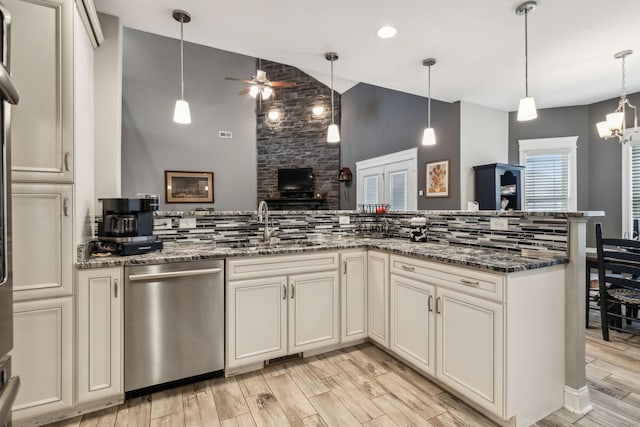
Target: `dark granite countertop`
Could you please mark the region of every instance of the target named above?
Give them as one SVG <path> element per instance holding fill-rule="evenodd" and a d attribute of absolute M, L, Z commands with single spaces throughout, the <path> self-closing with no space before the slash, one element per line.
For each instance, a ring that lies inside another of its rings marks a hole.
<path fill-rule="evenodd" d="M 225 258 L 292 254 L 325 250 L 337 250 L 355 248 L 374 249 L 421 259 L 494 272 L 509 273 L 534 269 L 567 263 L 568 259 L 530 254 L 525 255 L 512 251 L 500 250 L 471 246 L 447 245 L 436 243 L 416 243 L 403 239 L 346 238 L 328 237 L 321 240 L 303 240 L 297 243 L 288 241 L 277 243 L 270 247 L 252 247 L 240 245 L 217 245 L 209 243 L 166 243 L 163 250 L 142 255 L 124 256 L 91 256 L 89 260 L 76 264 L 79 269 L 166 263 Z"/>

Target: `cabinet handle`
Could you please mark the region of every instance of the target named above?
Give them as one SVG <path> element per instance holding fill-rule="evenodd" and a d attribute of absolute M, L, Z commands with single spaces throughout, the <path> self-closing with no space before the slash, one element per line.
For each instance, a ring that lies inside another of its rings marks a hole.
<path fill-rule="evenodd" d="M 69 215 L 68 209 L 69 207 L 69 198 L 65 196 L 63 200 L 63 213 L 65 217 L 68 217 Z"/>
<path fill-rule="evenodd" d="M 440 309 L 440 305 L 439 303 L 441 298 L 439 297 L 436 298 L 436 303 L 435 305 L 436 309 L 436 313 L 439 314 L 441 313 Z"/>
<path fill-rule="evenodd" d="M 114 298 L 118 298 L 118 281 L 116 278 L 114 281 Z"/>
<path fill-rule="evenodd" d="M 292 282 L 291 287 L 291 299 L 293 299 L 295 295 L 295 286 Z"/>
<path fill-rule="evenodd" d="M 461 277 L 460 282 L 466 285 L 477 287 L 481 286 L 479 281 L 473 281 L 462 278 Z"/>
<path fill-rule="evenodd" d="M 64 163 L 65 169 L 66 171 L 70 171 L 69 160 L 70 153 L 68 151 L 64 153 Z"/>
<path fill-rule="evenodd" d="M 415 271 L 415 267 L 408 266 L 406 265 L 402 265 L 402 269 L 406 271 L 413 272 Z"/>
<path fill-rule="evenodd" d="M 431 312 L 433 311 L 432 306 L 432 301 L 433 297 L 434 296 L 430 295 L 428 297 L 428 311 Z"/>
<path fill-rule="evenodd" d="M 343 262 L 343 274 L 347 275 L 347 262 L 345 259 Z"/>
<path fill-rule="evenodd" d="M 282 299 L 285 300 L 287 296 L 287 289 L 286 285 L 283 284 L 282 286 L 283 290 Z"/>

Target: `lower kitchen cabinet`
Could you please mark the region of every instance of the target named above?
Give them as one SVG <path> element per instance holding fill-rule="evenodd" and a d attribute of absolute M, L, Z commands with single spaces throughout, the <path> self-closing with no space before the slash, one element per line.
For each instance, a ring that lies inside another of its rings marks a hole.
<path fill-rule="evenodd" d="M 72 374 L 73 336 L 72 329 L 73 307 L 73 297 L 66 297 L 25 302 L 14 302 L 14 347 L 12 351 L 13 373 L 20 376 L 21 385 L 12 409 L 14 421 L 34 417 L 56 411 L 71 408 L 73 404 L 73 385 Z"/>
<path fill-rule="evenodd" d="M 341 342 L 344 343 L 368 338 L 367 337 L 367 250 L 356 250 L 354 251 L 346 251 L 341 253 L 341 265 L 342 269 L 341 280 Z"/>
<path fill-rule="evenodd" d="M 77 398 L 79 404 L 123 394 L 123 299 L 124 293 L 122 277 L 122 268 L 111 268 L 78 270 L 77 319 L 78 348 L 77 353 Z"/>
<path fill-rule="evenodd" d="M 435 287 L 427 283 L 392 274 L 390 284 L 390 349 L 397 354 L 412 362 L 415 366 L 424 372 L 431 375 L 435 375 L 435 312 L 433 306 L 435 302 Z"/>
<path fill-rule="evenodd" d="M 367 268 L 368 296 L 368 338 L 389 349 L 389 255 L 385 253 L 376 251 L 368 251 Z"/>

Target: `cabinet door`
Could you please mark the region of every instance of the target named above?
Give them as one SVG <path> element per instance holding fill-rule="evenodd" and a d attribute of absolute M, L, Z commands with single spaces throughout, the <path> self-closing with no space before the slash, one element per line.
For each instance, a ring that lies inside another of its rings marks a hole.
<path fill-rule="evenodd" d="M 498 416 L 503 417 L 503 338 L 503 308 L 501 304 L 485 300 L 448 289 L 438 288 L 437 295 L 438 326 L 437 339 L 438 356 L 437 377 L 441 381 Z"/>
<path fill-rule="evenodd" d="M 388 306 L 389 294 L 389 259 L 388 254 L 369 250 L 367 263 L 368 303 L 368 337 L 387 348 L 389 347 L 389 310 Z"/>
<path fill-rule="evenodd" d="M 72 239 L 72 186 L 55 184 L 12 184 L 13 279 L 14 299 L 21 300 L 72 295 L 73 258 L 74 253 Z"/>
<path fill-rule="evenodd" d="M 330 271 L 326 272 L 294 275 L 289 277 L 289 353 L 295 353 L 338 343 L 340 334 L 339 327 L 339 284 L 337 271 Z"/>
<path fill-rule="evenodd" d="M 362 251 L 347 252 L 341 254 L 342 265 L 341 286 L 341 342 L 347 342 L 367 338 L 367 272 L 366 268 L 367 250 Z"/>
<path fill-rule="evenodd" d="M 14 181 L 72 182 L 73 126 L 73 31 L 74 25 L 73 21 L 75 2 L 66 0 L 7 0 L 5 4 L 12 14 L 12 48 L 11 69 L 21 96 L 19 106 L 12 110 L 12 177 Z"/>
<path fill-rule="evenodd" d="M 392 274 L 390 285 L 390 334 L 391 350 L 407 360 L 424 372 L 433 375 L 435 374 L 435 313 L 433 309 L 435 301 L 435 287 L 425 283 Z"/>
<path fill-rule="evenodd" d="M 14 366 L 14 374 L 20 376 L 21 384 L 13 409 L 14 420 L 40 415 L 52 411 L 70 408 L 73 404 L 72 381 L 72 297 L 59 298 L 18 303 L 14 303 L 14 348 L 11 353 Z"/>
<path fill-rule="evenodd" d="M 78 401 L 82 403 L 123 393 L 122 381 L 123 337 L 123 301 L 122 268 L 106 268 L 91 270 L 79 270 L 78 275 L 78 294 L 77 298 L 78 328 L 78 360 L 77 367 Z"/>
<path fill-rule="evenodd" d="M 288 292 L 286 276 L 229 282 L 227 289 L 227 367 L 235 367 L 287 355 L 287 296 Z"/>

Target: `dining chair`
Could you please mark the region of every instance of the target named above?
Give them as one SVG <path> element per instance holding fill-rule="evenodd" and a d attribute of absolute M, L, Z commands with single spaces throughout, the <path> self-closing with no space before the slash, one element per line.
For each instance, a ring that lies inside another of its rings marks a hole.
<path fill-rule="evenodd" d="M 602 234 L 602 223 L 595 223 L 600 301 L 601 323 L 603 339 L 609 341 L 609 329 L 626 332 L 640 334 L 640 329 L 633 329 L 633 322 L 638 322 L 637 315 L 640 302 L 640 241 L 636 240 L 617 238 L 604 238 Z M 623 328 L 623 318 L 630 327 Z M 624 306 L 624 315 L 622 310 Z"/>

